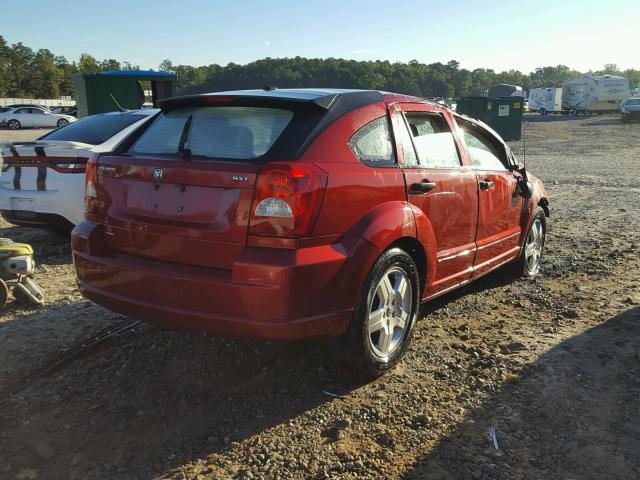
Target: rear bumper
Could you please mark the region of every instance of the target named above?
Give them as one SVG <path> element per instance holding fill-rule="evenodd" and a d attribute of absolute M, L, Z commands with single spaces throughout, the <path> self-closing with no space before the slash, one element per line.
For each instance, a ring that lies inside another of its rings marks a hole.
<path fill-rule="evenodd" d="M 107 249 L 102 241 L 102 225 L 82 221 L 72 232 L 73 254 L 79 288 L 86 297 L 114 311 L 146 321 L 188 330 L 203 331 L 225 335 L 287 340 L 311 337 L 334 336 L 344 332 L 352 315 L 357 296 L 368 269 L 364 269 L 364 264 L 377 257 L 376 249 L 366 241 L 353 237 L 342 238 L 341 243 L 290 250 L 254 247 L 245 247 L 234 263 L 232 271 L 172 263 L 124 254 Z"/>
<path fill-rule="evenodd" d="M 65 174 L 68 178 L 68 183 L 64 186 L 64 190 L 19 190 L 8 188 L 4 185 L 14 180 L 6 172 L 2 174 L 2 186 L 0 186 L 0 211 L 5 212 L 17 220 L 25 220 L 41 218 L 42 221 L 34 220 L 34 224 L 48 224 L 47 218 L 62 217 L 74 225 L 82 221 L 84 214 L 84 175 L 72 174 Z M 33 172 L 27 171 L 32 169 L 23 168 L 23 177 L 34 176 Z M 24 184 L 31 178 L 24 178 L 20 181 Z M 11 168 L 8 172 L 13 175 Z M 10 212 L 17 212 L 13 216 Z"/>
<path fill-rule="evenodd" d="M 0 210 L 0 215 L 7 221 L 16 225 L 43 227 L 49 227 L 61 230 L 70 231 L 74 226 L 69 220 L 62 216 L 56 214 L 44 213 L 40 213 L 31 211 L 19 210 Z"/>

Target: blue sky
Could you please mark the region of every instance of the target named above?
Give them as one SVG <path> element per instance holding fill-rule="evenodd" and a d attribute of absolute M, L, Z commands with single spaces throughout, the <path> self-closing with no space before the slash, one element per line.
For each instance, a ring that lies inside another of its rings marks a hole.
<path fill-rule="evenodd" d="M 4 2 L 0 10 L 0 34 L 10 43 L 22 42 L 34 49 L 45 48 L 75 61 L 83 51 L 100 58 L 114 58 L 155 69 L 165 57 L 177 64 L 244 63 L 264 57 L 335 57 L 369 60 L 444 62 L 455 59 L 465 68 L 487 67 L 502 70 L 513 68 L 528 72 L 539 66 L 564 64 L 582 71 L 600 69 L 606 63 L 615 63 L 624 68 L 639 68 L 640 0 L 609 0 L 596 2 L 589 0 L 478 1 L 464 0 L 373 0 L 369 1 L 335 0 L 316 1 L 264 0 L 247 1 L 181 0 L 129 1 L 119 0 L 28 0 L 20 2 Z"/>

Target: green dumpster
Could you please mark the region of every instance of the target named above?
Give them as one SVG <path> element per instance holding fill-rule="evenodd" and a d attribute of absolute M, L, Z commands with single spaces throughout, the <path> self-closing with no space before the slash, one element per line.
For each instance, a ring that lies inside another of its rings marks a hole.
<path fill-rule="evenodd" d="M 124 109 L 136 109 L 141 108 L 145 100 L 144 90 L 140 82 L 149 82 L 151 87 L 152 102 L 155 107 L 158 100 L 176 95 L 176 73 L 165 72 L 126 70 L 114 70 L 91 73 L 80 73 L 72 75 L 75 91 L 79 118 L 94 114 L 119 110 L 120 107 Z"/>
<path fill-rule="evenodd" d="M 523 101 L 522 97 L 512 96 L 507 97 L 463 97 L 458 100 L 456 111 L 477 119 L 483 121 L 496 131 L 505 140 L 520 140 L 523 109 Z"/>

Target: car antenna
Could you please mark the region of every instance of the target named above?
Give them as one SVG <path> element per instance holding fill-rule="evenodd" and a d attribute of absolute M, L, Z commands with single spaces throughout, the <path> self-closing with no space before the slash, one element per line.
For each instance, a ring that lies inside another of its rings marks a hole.
<path fill-rule="evenodd" d="M 116 99 L 113 94 L 110 94 L 110 96 L 111 98 L 118 108 L 120 112 L 124 112 L 127 110 L 120 105 Z"/>
<path fill-rule="evenodd" d="M 522 130 L 523 150 L 523 166 L 526 172 L 526 122 L 522 121 Z"/>

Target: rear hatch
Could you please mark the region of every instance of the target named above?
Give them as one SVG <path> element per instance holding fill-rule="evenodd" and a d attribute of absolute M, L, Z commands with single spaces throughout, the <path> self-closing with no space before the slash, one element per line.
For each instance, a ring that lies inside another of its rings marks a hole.
<path fill-rule="evenodd" d="M 303 142 L 324 109 L 316 104 L 259 98 L 224 96 L 198 96 L 166 101 L 162 113 L 141 133 L 126 141 L 120 150 L 113 154 L 99 156 L 97 163 L 97 199 L 95 211 L 104 227 L 105 244 L 112 250 L 132 255 L 171 262 L 231 270 L 235 257 L 246 243 L 253 193 L 261 164 L 274 159 L 293 159 L 293 153 Z"/>

